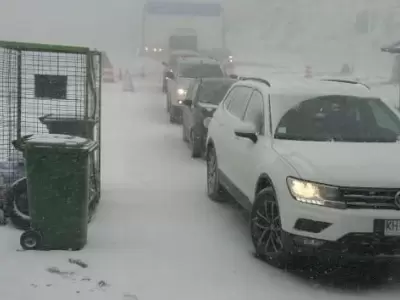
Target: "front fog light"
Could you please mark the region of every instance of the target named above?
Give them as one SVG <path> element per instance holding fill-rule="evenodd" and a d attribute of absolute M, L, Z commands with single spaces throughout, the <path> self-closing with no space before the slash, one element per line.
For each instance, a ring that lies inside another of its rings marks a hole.
<path fill-rule="evenodd" d="M 326 241 L 310 238 L 298 236 L 296 236 L 294 237 L 294 241 L 297 245 L 301 246 L 301 245 L 314 247 L 318 247 L 322 246 L 325 242 Z"/>
<path fill-rule="evenodd" d="M 288 187 L 290 192 L 295 200 L 305 203 L 310 204 L 330 207 L 335 208 L 342 209 L 346 208 L 345 203 L 340 200 L 340 196 L 339 189 L 336 187 L 317 183 L 311 182 L 289 177 L 287 180 Z"/>
<path fill-rule="evenodd" d="M 180 96 L 186 96 L 186 92 L 188 92 L 186 90 L 179 88 L 181 89 L 177 89 L 177 94 Z"/>

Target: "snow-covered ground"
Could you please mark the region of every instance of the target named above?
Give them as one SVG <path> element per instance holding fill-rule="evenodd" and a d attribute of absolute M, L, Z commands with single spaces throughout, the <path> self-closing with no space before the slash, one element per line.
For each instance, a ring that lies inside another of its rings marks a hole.
<path fill-rule="evenodd" d="M 13 300 L 59 299 L 112 300 L 126 299 L 153 300 L 157 299 L 224 300 L 262 299 L 291 300 L 327 299 L 331 300 L 348 299 L 376 299 L 398 299 L 400 279 L 394 274 L 388 285 L 370 285 L 365 289 L 344 289 L 300 276 L 275 269 L 254 258 L 246 220 L 238 210 L 228 205 L 219 205 L 208 200 L 205 191 L 205 164 L 201 161 L 191 159 L 187 148 L 181 139 L 181 127 L 169 124 L 165 110 L 165 97 L 159 91 L 161 86 L 154 81 L 136 82 L 136 93 L 122 93 L 120 84 L 103 86 L 103 195 L 98 211 L 89 228 L 89 240 L 87 246 L 80 252 L 53 251 L 47 252 L 34 251 L 28 252 L 19 251 L 19 240 L 20 232 L 10 227 L 0 227 L 0 255 L 1 259 L 0 282 L 1 298 Z M 87 269 L 71 263 L 68 259 L 79 259 L 88 264 Z"/>

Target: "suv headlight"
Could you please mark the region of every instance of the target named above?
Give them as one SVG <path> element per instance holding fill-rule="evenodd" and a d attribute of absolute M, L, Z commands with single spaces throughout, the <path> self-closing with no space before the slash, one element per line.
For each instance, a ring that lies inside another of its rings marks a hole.
<path fill-rule="evenodd" d="M 187 91 L 184 89 L 180 88 L 178 89 L 177 90 L 177 94 L 180 96 L 186 96 Z"/>
<path fill-rule="evenodd" d="M 346 207 L 345 202 L 341 201 L 340 193 L 338 188 L 334 186 L 327 185 L 313 182 L 301 180 L 296 178 L 288 177 L 287 180 L 287 184 L 290 192 L 294 199 L 300 202 L 310 204 L 323 206 L 340 209 L 345 209 Z"/>

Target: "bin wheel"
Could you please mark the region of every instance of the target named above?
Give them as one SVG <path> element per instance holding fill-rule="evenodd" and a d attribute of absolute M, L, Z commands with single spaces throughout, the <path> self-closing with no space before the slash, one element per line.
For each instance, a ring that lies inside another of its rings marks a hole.
<path fill-rule="evenodd" d="M 39 248 L 41 244 L 42 240 L 42 238 L 41 234 L 36 231 L 35 231 L 29 230 L 31 231 L 26 231 L 21 235 L 20 240 L 20 244 L 24 250 L 35 250 Z"/>

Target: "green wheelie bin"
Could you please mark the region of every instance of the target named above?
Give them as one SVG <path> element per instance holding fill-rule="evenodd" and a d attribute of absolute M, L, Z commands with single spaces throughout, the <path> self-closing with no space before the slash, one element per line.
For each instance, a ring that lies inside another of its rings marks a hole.
<path fill-rule="evenodd" d="M 21 235 L 20 243 L 24 250 L 79 250 L 83 248 L 87 241 L 88 207 L 90 183 L 90 154 L 98 147 L 97 143 L 91 140 L 75 136 L 55 134 L 45 134 L 43 135 L 33 135 L 25 141 L 25 153 L 29 207 L 31 219 L 31 228 Z"/>

